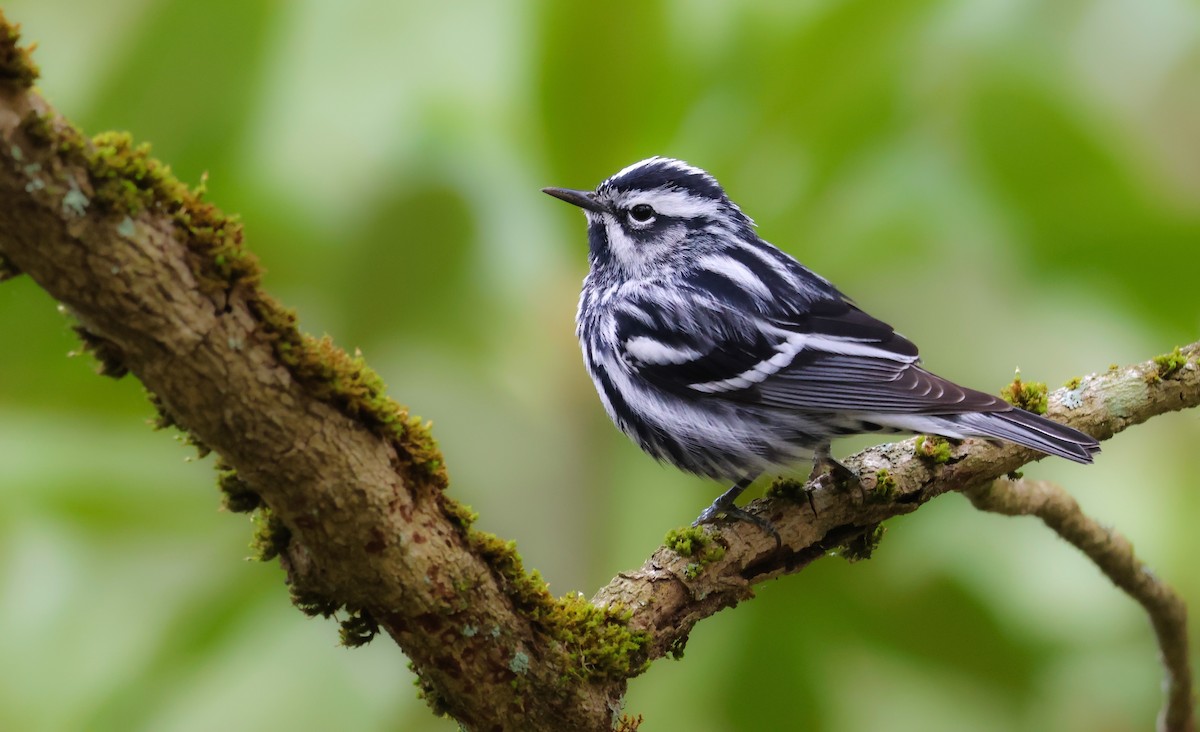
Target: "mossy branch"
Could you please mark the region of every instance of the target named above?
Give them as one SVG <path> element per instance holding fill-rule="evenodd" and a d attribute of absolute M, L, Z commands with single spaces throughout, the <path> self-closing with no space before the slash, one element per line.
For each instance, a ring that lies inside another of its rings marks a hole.
<path fill-rule="evenodd" d="M 745 522 L 724 523 L 704 528 L 707 544 L 725 549 L 697 571 L 695 559 L 679 552 L 677 539 L 656 551 L 638 571 L 622 573 L 592 599 L 597 603 L 616 602 L 633 609 L 632 627 L 650 635 L 649 658 L 678 653 L 692 627 L 704 618 L 753 596 L 752 585 L 796 572 L 836 550 L 860 551 L 877 539 L 877 526 L 888 518 L 912 512 L 931 499 L 948 492 L 977 490 L 1045 456 L 1015 445 L 968 440 L 958 444 L 920 437 L 866 449 L 842 462 L 862 477 L 866 491 L 860 492 L 818 481 L 805 485 L 790 480 L 778 480 L 765 498 L 752 502 L 746 509 L 770 520 L 782 538 L 783 547 L 777 550 L 774 538 Z M 1200 406 L 1200 342 L 1143 363 L 1086 376 L 1048 395 L 1048 415 L 1103 440 L 1157 415 Z M 1186 664 L 1187 647 L 1180 632 L 1161 636 L 1175 658 Z M 1190 680 L 1172 663 L 1172 689 L 1190 688 Z M 1191 730 L 1185 725 L 1166 729 Z"/>
<path fill-rule="evenodd" d="M 1163 711 L 1158 720 L 1159 732 L 1195 730 L 1195 698 L 1188 652 L 1187 611 L 1182 599 L 1135 556 L 1132 545 L 1115 529 L 1103 526 L 1086 515 L 1075 500 L 1059 486 L 1047 481 L 1015 480 L 1002 479 L 972 487 L 963 491 L 977 509 L 1009 516 L 1036 516 L 1060 536 L 1083 552 L 1118 587 L 1128 594 L 1144 608 L 1155 631 L 1165 675 Z"/>
<path fill-rule="evenodd" d="M 358 645 L 381 629 L 411 657 L 430 705 L 474 729 L 609 729 L 616 689 L 645 665 L 644 636 L 629 629 L 627 610 L 595 606 L 578 596 L 554 599 L 536 573 L 526 573 L 511 544 L 472 529 L 473 513 L 446 495 L 447 470 L 426 425 L 384 395 L 382 383 L 360 358 L 297 330 L 294 315 L 261 289 L 258 262 L 243 246 L 241 224 L 204 200 L 204 188 L 187 186 L 125 133 L 104 133 L 88 139 L 52 109 L 31 86 L 36 74 L 15 28 L 0 14 L 0 242 L 0 279 L 26 275 L 62 303 L 79 324 L 77 331 L 109 376 L 134 375 L 145 385 L 160 416 L 156 426 L 178 426 L 201 452 L 219 453 L 219 484 L 229 510 L 258 512 L 255 550 L 261 558 L 279 557 L 298 607 L 308 613 L 341 617 L 343 642 Z"/>
<path fill-rule="evenodd" d="M 315 615 L 349 614 L 342 626 L 347 642 L 362 642 L 378 629 L 390 635 L 413 661 L 429 704 L 472 729 L 609 730 L 629 680 L 662 654 L 679 652 L 695 622 L 751 596 L 752 584 L 799 570 L 836 548 L 850 546 L 861 557 L 877 540 L 879 523 L 945 492 L 983 485 L 1039 457 L 1026 449 L 969 442 L 957 446 L 928 441 L 918 456 L 912 440 L 866 450 L 846 462 L 866 479 L 868 492 L 840 492 L 834 487 L 781 484 L 774 498 L 751 504 L 778 527 L 784 547 L 745 523 L 679 532 L 639 570 L 618 576 L 590 602 L 578 596 L 553 599 L 535 573 L 527 575 L 510 543 L 472 529 L 473 513 L 447 496 L 445 465 L 425 425 L 385 396 L 381 382 L 360 359 L 297 331 L 294 316 L 261 289 L 256 261 L 242 246 L 242 227 L 181 182 L 126 135 L 83 136 L 30 88 L 36 73 L 13 28 L 0 16 L 0 243 L 0 277 L 27 275 L 68 308 L 109 375 L 133 374 L 146 386 L 161 414 L 159 426 L 178 425 L 198 448 L 220 454 L 220 483 L 229 509 L 259 511 L 263 554 L 278 553 L 299 608 Z M 1190 346 L 1157 361 L 1090 378 L 1050 397 L 1050 415 L 1104 439 L 1153 415 L 1200 404 L 1199 346 Z"/>

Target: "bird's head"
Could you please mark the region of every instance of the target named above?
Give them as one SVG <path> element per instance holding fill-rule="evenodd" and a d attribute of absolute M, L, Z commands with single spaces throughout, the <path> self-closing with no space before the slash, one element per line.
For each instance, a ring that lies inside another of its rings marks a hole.
<path fill-rule="evenodd" d="M 652 157 L 625 168 L 601 183 L 594 192 L 560 188 L 544 188 L 544 192 L 583 209 L 587 217 L 592 268 L 616 268 L 627 278 L 653 276 L 662 270 L 677 267 L 705 251 L 718 249 L 732 237 L 752 236 L 753 222 L 729 199 L 716 179 L 703 170 L 671 158 Z"/>

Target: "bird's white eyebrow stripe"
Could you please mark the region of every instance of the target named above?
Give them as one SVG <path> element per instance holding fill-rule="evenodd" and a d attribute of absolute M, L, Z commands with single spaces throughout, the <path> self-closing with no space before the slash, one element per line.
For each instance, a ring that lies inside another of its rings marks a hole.
<path fill-rule="evenodd" d="M 689 219 L 705 216 L 717 216 L 720 212 L 720 204 L 712 199 L 694 195 L 682 190 L 667 188 L 658 188 L 647 191 L 634 191 L 619 197 L 617 204 L 619 208 L 628 208 L 640 204 L 650 205 L 658 214 L 670 217 Z"/>
<path fill-rule="evenodd" d="M 749 290 L 759 297 L 767 299 L 773 295 L 770 290 L 758 276 L 746 265 L 728 256 L 720 254 L 709 254 L 697 260 L 696 264 L 697 268 L 712 272 L 728 279 L 732 282 Z"/>

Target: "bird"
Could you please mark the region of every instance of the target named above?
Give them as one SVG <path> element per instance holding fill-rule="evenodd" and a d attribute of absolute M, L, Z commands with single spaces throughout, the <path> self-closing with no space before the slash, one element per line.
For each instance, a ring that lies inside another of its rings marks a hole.
<path fill-rule="evenodd" d="M 575 325 L 586 369 L 610 419 L 645 452 L 688 473 L 734 483 L 697 517 L 695 525 L 714 522 L 719 516 L 756 522 L 780 539 L 773 527 L 733 503 L 759 475 L 785 473 L 810 460 L 814 473 L 859 479 L 830 455 L 833 438 L 860 433 L 910 433 L 1006 441 L 1080 463 L 1091 464 L 1100 444 L 1089 435 L 933 374 L 922 367 L 916 346 L 886 323 L 865 312 L 834 285 L 758 235 L 755 223 L 731 200 L 713 175 L 678 159 L 656 156 L 634 163 L 607 178 L 594 190 L 547 187 L 542 192 L 583 209 L 587 222 L 589 270 L 582 284 Z"/>

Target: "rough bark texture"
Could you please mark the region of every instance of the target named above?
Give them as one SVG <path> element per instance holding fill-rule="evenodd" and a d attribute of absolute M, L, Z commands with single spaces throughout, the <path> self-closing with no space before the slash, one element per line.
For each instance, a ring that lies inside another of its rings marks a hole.
<path fill-rule="evenodd" d="M 846 462 L 867 478 L 865 492 L 818 485 L 806 496 L 795 486 L 783 485 L 779 496 L 752 505 L 779 528 L 783 547 L 750 524 L 725 524 L 682 534 L 636 571 L 620 575 L 594 597 L 595 606 L 628 608 L 628 631 L 615 614 L 588 615 L 591 605 L 547 601 L 499 543 L 471 530 L 444 495 L 435 456 L 416 454 L 401 429 L 392 438 L 344 392 L 317 379 L 288 356 L 286 328 L 248 270 L 230 275 L 228 256 L 238 256 L 240 244 L 216 254 L 196 196 L 172 203 L 159 193 L 142 198 L 143 205 L 122 204 L 112 193 L 146 186 L 137 173 L 98 157 L 96 144 L 78 137 L 29 86 L 20 69 L 0 73 L 0 271 L 24 273 L 68 307 L 116 370 L 127 368 L 160 400 L 166 413 L 230 465 L 291 533 L 281 556 L 296 592 L 367 612 L 412 659 L 434 704 L 473 730 L 610 730 L 628 681 L 646 662 L 681 646 L 695 622 L 751 596 L 751 585 L 801 569 L 836 548 L 867 553 L 877 524 L 945 492 L 985 484 L 1039 457 L 1026 449 L 972 442 L 950 448 L 944 463 L 916 456 L 914 440 L 868 449 Z M 1052 397 L 1052 416 L 1103 439 L 1157 414 L 1200 404 L 1199 346 L 1185 348 L 1175 369 L 1151 362 L 1084 379 L 1078 389 Z M 589 644 L 611 630 L 610 665 L 599 668 Z M 13 65 L 15 36 L 1 16 L 6 63 Z M 331 361 L 345 357 L 326 346 Z"/>

